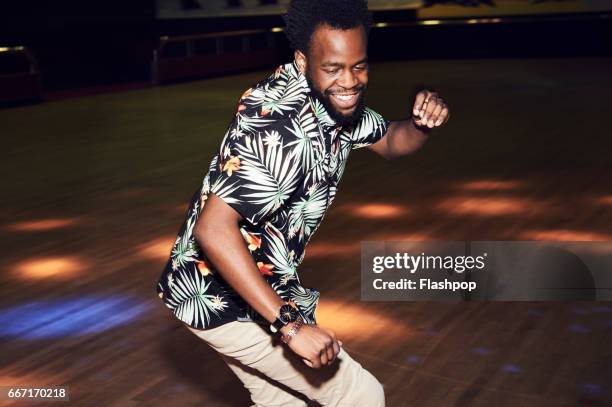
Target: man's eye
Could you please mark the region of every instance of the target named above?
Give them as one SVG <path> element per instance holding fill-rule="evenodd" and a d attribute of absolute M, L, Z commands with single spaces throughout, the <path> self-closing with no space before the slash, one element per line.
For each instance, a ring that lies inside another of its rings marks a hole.
<path fill-rule="evenodd" d="M 358 65 L 360 66 L 356 66 L 355 69 L 355 70 L 362 71 L 366 69 L 367 67 L 367 65 Z"/>
<path fill-rule="evenodd" d="M 334 75 L 338 73 L 339 71 L 339 69 L 335 69 L 333 70 L 326 70 L 326 74 L 327 73 L 331 75 Z"/>

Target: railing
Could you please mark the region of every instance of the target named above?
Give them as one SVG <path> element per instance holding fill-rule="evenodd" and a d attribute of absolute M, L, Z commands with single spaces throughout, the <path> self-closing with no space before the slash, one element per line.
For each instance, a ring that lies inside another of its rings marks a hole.
<path fill-rule="evenodd" d="M 186 79 L 191 79 L 224 73 L 237 72 L 252 69 L 273 66 L 282 61 L 282 50 L 277 47 L 278 40 L 276 36 L 283 30 L 277 27 L 269 30 L 249 30 L 169 37 L 161 37 L 158 48 L 153 51 L 152 72 L 152 81 L 154 85 Z"/>
<path fill-rule="evenodd" d="M 42 99 L 42 80 L 37 60 L 27 47 L 21 46 L 13 47 L 0 47 L 0 102 L 2 104 Z"/>

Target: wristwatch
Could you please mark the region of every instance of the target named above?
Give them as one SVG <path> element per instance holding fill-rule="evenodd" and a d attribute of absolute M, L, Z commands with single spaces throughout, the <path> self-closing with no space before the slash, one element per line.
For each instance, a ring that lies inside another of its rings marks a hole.
<path fill-rule="evenodd" d="M 300 315 L 297 308 L 288 303 L 283 304 L 279 310 L 279 314 L 270 326 L 270 330 L 275 333 L 281 330 L 285 326 L 290 323 L 297 321 Z"/>

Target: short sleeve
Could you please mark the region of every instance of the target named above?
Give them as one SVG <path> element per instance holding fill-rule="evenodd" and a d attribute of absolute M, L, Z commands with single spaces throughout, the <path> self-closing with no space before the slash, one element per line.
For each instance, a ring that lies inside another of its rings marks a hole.
<path fill-rule="evenodd" d="M 289 199 L 301 184 L 304 173 L 296 156 L 294 147 L 284 145 L 283 141 L 278 131 L 274 130 L 242 134 L 232 138 L 230 132 L 222 144 L 219 158 L 218 175 L 212 183 L 211 191 L 243 216 L 243 218 L 252 224 L 257 224 L 269 218 Z"/>
<path fill-rule="evenodd" d="M 384 137 L 388 128 L 390 122 L 386 120 L 378 113 L 366 107 L 362 117 L 357 125 L 351 134 L 352 148 L 356 149 L 368 146 L 369 145 L 374 144 Z"/>

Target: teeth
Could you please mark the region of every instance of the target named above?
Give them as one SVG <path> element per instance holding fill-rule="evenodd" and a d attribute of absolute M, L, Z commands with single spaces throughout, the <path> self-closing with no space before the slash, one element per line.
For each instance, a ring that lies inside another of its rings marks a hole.
<path fill-rule="evenodd" d="M 354 95 L 334 95 L 339 99 L 345 101 L 347 101 L 353 98 Z"/>

